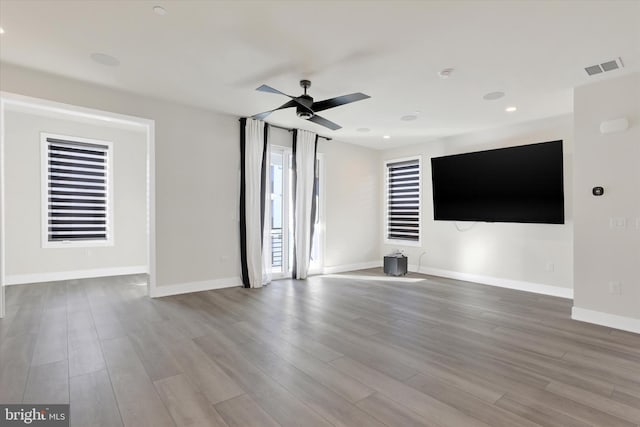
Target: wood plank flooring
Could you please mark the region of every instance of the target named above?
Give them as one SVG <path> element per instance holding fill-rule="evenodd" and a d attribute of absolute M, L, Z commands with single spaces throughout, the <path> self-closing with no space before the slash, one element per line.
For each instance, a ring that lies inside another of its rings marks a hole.
<path fill-rule="evenodd" d="M 298 280 L 280 280 L 260 290 L 233 288 L 155 299 L 146 298 L 145 276 L 128 276 L 6 287 L 7 317 L 0 320 L 0 403 L 71 403 L 71 425 L 80 427 L 99 426 L 433 426 L 450 427 L 485 426 L 640 426 L 640 336 L 571 320 L 569 300 L 421 275 L 391 278 L 376 269 Z"/>

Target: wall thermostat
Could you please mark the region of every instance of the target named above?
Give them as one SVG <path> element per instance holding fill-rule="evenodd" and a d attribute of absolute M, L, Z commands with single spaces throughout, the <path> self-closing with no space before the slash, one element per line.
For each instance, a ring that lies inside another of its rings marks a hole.
<path fill-rule="evenodd" d="M 600 186 L 596 186 L 598 187 L 593 187 L 592 192 L 593 195 L 596 196 L 602 196 L 604 193 L 604 188 Z"/>

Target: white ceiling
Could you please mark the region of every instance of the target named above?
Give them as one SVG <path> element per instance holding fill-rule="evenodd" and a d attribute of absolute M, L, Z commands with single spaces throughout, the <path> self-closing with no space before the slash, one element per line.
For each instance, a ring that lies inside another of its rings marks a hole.
<path fill-rule="evenodd" d="M 640 70 L 640 1 L 252 1 L 61 1 L 0 0 L 0 25 L 6 32 L 0 36 L 0 60 L 130 91 L 246 117 L 278 106 L 289 100 L 282 96 L 253 90 L 264 83 L 297 97 L 302 91 L 297 81 L 305 77 L 312 81 L 310 93 L 316 100 L 363 91 L 373 98 L 322 112 L 322 116 L 344 127 L 335 132 L 297 118 L 292 108 L 271 114 L 270 123 L 312 130 L 341 140 L 378 148 L 421 142 L 440 137 L 568 113 L 572 111 L 572 87 Z M 621 56 L 626 68 L 588 78 L 583 68 Z M 121 64 L 115 67 L 100 65 L 89 57 L 95 52 L 113 55 Z M 482 96 L 491 91 L 505 91 L 504 99 L 484 102 Z M 456 69 L 448 80 L 439 79 L 437 72 L 448 67 Z M 419 111 L 418 120 L 406 122 L 399 117 Z M 168 12 L 164 17 L 154 13 L 152 7 L 161 4 Z M 504 108 L 517 105 L 517 113 L 505 113 Z M 369 133 L 358 132 L 357 128 L 371 128 Z"/>

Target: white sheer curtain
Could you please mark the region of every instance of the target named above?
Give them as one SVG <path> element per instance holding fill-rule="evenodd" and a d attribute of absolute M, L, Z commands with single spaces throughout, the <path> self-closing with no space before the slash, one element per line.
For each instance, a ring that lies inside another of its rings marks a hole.
<path fill-rule="evenodd" d="M 316 160 L 317 137 L 315 133 L 302 130 L 297 130 L 294 135 L 293 145 L 295 190 L 294 197 L 294 244 L 293 279 L 306 279 L 309 269 L 312 241 L 313 237 L 312 232 L 312 205 L 314 194 L 315 168 Z"/>
<path fill-rule="evenodd" d="M 240 220 L 242 275 L 243 282 L 245 287 L 258 288 L 271 281 L 270 263 L 265 264 L 265 260 L 270 260 L 270 241 L 266 237 L 265 230 L 269 221 L 268 209 L 270 202 L 266 189 L 269 189 L 268 174 L 269 159 L 268 128 L 264 122 L 252 119 L 241 119 L 241 125 L 241 181 Z"/>
<path fill-rule="evenodd" d="M 271 259 L 272 255 L 271 238 L 271 179 L 270 175 L 271 155 L 271 146 L 268 135 L 268 126 L 264 130 L 267 134 L 263 162 L 263 175 L 262 179 L 263 189 L 263 203 L 262 240 L 262 285 L 272 282 L 272 274 Z"/>

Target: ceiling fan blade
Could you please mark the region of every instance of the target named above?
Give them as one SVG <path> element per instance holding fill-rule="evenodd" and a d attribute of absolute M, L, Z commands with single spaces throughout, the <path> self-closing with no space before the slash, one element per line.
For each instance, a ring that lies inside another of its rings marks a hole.
<path fill-rule="evenodd" d="M 321 111 L 365 99 L 369 98 L 371 97 L 362 93 L 354 93 L 346 95 L 315 102 L 313 103 L 311 108 L 314 112 Z"/>
<path fill-rule="evenodd" d="M 264 85 L 264 84 L 259 87 L 255 90 L 269 93 L 280 94 L 286 96 L 293 99 L 294 97 L 284 93 L 278 90 L 267 85 Z"/>
<path fill-rule="evenodd" d="M 252 118 L 256 119 L 261 120 L 265 118 L 273 112 L 279 110 L 297 106 L 299 104 L 293 100 L 292 100 L 275 109 L 260 113 L 252 116 Z"/>
<path fill-rule="evenodd" d="M 336 130 L 341 128 L 341 126 L 322 117 L 317 115 L 315 115 L 307 120 L 328 128 L 332 130 Z"/>

